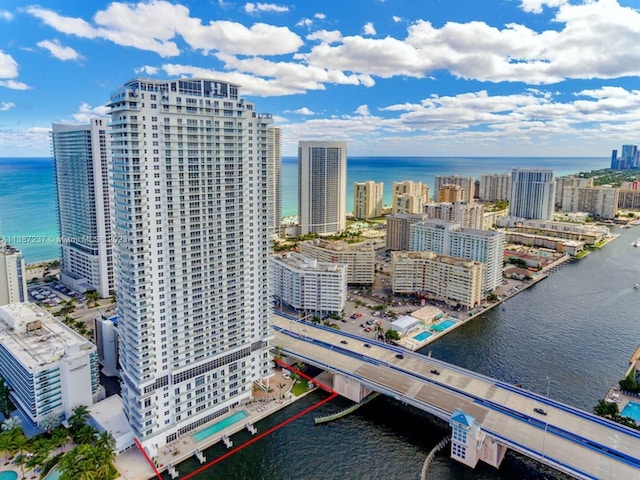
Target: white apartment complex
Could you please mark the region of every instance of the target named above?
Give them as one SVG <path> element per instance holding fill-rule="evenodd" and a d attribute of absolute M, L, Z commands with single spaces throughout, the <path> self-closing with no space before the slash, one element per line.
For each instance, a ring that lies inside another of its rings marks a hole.
<path fill-rule="evenodd" d="M 608 185 L 604 185 L 600 187 L 564 187 L 561 205 L 562 212 L 585 212 L 603 219 L 614 219 L 618 210 L 619 190 Z"/>
<path fill-rule="evenodd" d="M 562 177 L 559 177 L 555 179 L 556 186 L 555 203 L 557 208 L 561 207 L 563 202 L 563 198 L 565 193 L 565 188 L 574 187 L 578 187 L 582 188 L 593 187 L 593 178 L 584 178 L 572 176 L 566 176 Z"/>
<path fill-rule="evenodd" d="M 479 195 L 480 200 L 487 202 L 509 201 L 510 195 L 510 190 L 511 174 L 507 173 L 502 174 L 484 174 L 480 176 Z"/>
<path fill-rule="evenodd" d="M 273 209 L 271 205 L 269 135 L 273 135 L 271 115 L 257 113 L 252 103 L 239 96 L 238 85 L 206 79 L 157 80 L 136 78 L 123 85 L 110 96 L 112 151 L 110 178 L 113 226 L 118 242 L 114 243 L 115 275 L 123 405 L 133 431 L 153 456 L 161 446 L 230 411 L 236 405 L 252 398 L 252 382 L 271 375 L 269 347 L 272 305 L 268 263 Z"/>
<path fill-rule="evenodd" d="M 110 222 L 110 211 L 108 185 L 108 161 L 107 119 L 90 119 L 90 124 L 77 125 L 53 123 L 51 139 L 55 168 L 58 209 L 58 219 L 61 243 L 61 265 L 60 278 L 61 282 L 74 290 L 82 292 L 95 289 L 102 298 L 110 296 L 114 288 L 112 246 L 113 239 Z"/>
<path fill-rule="evenodd" d="M 270 221 L 271 227 L 270 236 L 275 237 L 279 236 L 282 217 L 282 143 L 281 130 L 279 127 L 271 126 L 265 131 L 266 136 L 267 148 L 268 176 L 267 174 L 268 188 L 268 194 L 267 205 L 273 211 L 269 216 L 273 219 Z"/>
<path fill-rule="evenodd" d="M 553 217 L 555 202 L 555 191 L 556 187 L 554 171 L 546 169 L 532 169 L 523 168 L 519 169 L 513 169 L 511 173 L 511 188 L 509 204 L 509 214 L 516 217 L 530 219 L 551 220 Z"/>
<path fill-rule="evenodd" d="M 483 275 L 482 292 L 490 292 L 497 288 L 502 283 L 502 272 L 504 249 L 504 231 L 493 231 L 465 228 L 456 223 L 439 220 L 429 220 L 424 222 L 417 223 L 411 226 L 410 251 L 432 251 L 437 253 L 454 257 L 482 262 L 484 264 Z"/>
<path fill-rule="evenodd" d="M 461 187 L 463 190 L 462 198 L 460 200 L 472 203 L 474 196 L 475 182 L 473 177 L 460 177 L 456 175 L 452 175 L 444 176 L 438 175 L 434 177 L 434 191 L 439 192 L 442 187 L 446 185 L 455 185 Z"/>
<path fill-rule="evenodd" d="M 0 306 L 15 303 L 24 302 L 28 301 L 28 295 L 26 279 L 26 270 L 24 258 L 19 250 L 8 245 L 2 240 L 0 240 Z"/>
<path fill-rule="evenodd" d="M 307 257 L 315 259 L 321 262 L 327 262 L 343 264 L 347 264 L 347 283 L 352 284 L 370 285 L 374 283 L 375 274 L 375 251 L 373 245 L 367 242 L 363 242 L 351 244 L 345 241 L 337 240 L 314 239 L 314 240 L 299 243 L 300 252 Z"/>
<path fill-rule="evenodd" d="M 386 249 L 394 251 L 400 251 L 409 250 L 410 242 L 410 225 L 430 219 L 427 214 L 421 213 L 423 214 L 391 214 L 386 217 Z"/>
<path fill-rule="evenodd" d="M 445 220 L 459 224 L 463 227 L 478 229 L 483 229 L 484 223 L 484 205 L 474 202 L 470 203 L 461 201 L 452 203 L 446 202 L 431 203 L 424 206 L 423 212 L 431 219 L 436 219 Z"/>
<path fill-rule="evenodd" d="M 398 182 L 393 182 L 392 209 L 392 214 L 417 214 L 421 213 L 424 205 L 429 202 L 429 186 L 421 182 L 416 182 L 409 180 Z"/>
<path fill-rule="evenodd" d="M 345 308 L 347 296 L 347 265 L 338 263 L 322 262 L 294 252 L 273 255 L 271 259 L 274 299 L 276 305 L 282 303 L 302 312 L 324 314 L 342 312 Z"/>
<path fill-rule="evenodd" d="M 462 259 L 435 253 L 431 251 L 411 251 L 407 252 L 392 252 L 392 289 L 394 293 L 409 294 L 416 294 L 429 298 L 439 299 L 451 305 L 472 308 L 478 305 L 482 300 L 482 280 L 483 264 L 477 261 Z"/>
<path fill-rule="evenodd" d="M 300 227 L 300 235 L 305 235 L 309 233 L 326 234 L 333 234 L 346 230 L 346 212 L 347 142 L 317 141 L 300 141 L 298 148 L 298 219 Z"/>
<path fill-rule="evenodd" d="M 50 414 L 63 420 L 71 416 L 74 408 L 81 405 L 90 406 L 95 402 L 100 388 L 96 348 L 92 343 L 57 320 L 45 310 L 32 303 L 16 303 L 0 307 L 0 374 L 6 381 L 11 390 L 11 399 L 29 419 L 34 424 L 38 424 Z"/>
<path fill-rule="evenodd" d="M 354 206 L 353 217 L 360 219 L 368 219 L 382 216 L 383 208 L 383 182 L 378 183 L 373 181 L 367 181 L 363 182 L 354 182 Z"/>

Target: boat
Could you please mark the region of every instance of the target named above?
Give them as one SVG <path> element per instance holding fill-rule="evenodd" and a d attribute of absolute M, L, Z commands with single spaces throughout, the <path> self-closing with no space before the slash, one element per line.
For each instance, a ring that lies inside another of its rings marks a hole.
<path fill-rule="evenodd" d="M 640 284 L 638 284 L 636 283 L 633 288 L 636 289 L 640 289 Z"/>
<path fill-rule="evenodd" d="M 639 247 L 640 245 L 640 239 L 638 239 L 633 242 L 632 243 L 631 245 L 635 247 Z"/>

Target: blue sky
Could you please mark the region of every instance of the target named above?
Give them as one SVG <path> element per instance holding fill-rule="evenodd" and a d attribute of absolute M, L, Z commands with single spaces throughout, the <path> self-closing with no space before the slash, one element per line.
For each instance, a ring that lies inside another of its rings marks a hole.
<path fill-rule="evenodd" d="M 259 113 L 271 113 L 283 130 L 284 155 L 295 155 L 298 140 L 347 140 L 349 155 L 500 156 L 609 156 L 612 149 L 627 143 L 637 144 L 640 120 L 640 0 L 326 0 L 264 3 L 223 0 L 193 0 L 124 2 L 49 0 L 31 4 L 22 0 L 3 0 L 0 4 L 0 156 L 50 156 L 49 133 L 52 122 L 82 122 L 93 116 L 105 114 L 110 92 L 137 75 L 150 78 L 207 77 L 239 83 L 241 95 L 255 103 Z"/>

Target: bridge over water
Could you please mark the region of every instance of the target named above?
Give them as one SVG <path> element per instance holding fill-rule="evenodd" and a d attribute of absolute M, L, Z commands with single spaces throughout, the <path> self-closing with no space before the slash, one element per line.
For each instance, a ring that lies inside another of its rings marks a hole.
<path fill-rule="evenodd" d="M 277 315 L 274 319 L 275 338 L 273 344 L 282 348 L 283 353 L 332 373 L 334 377 L 333 390 L 355 401 L 360 401 L 372 391 L 380 392 L 441 418 L 452 426 L 451 457 L 474 468 L 480 460 L 498 468 L 508 448 L 579 479 L 640 480 L 640 432 L 543 396 L 433 358 L 323 326 L 318 326 Z"/>

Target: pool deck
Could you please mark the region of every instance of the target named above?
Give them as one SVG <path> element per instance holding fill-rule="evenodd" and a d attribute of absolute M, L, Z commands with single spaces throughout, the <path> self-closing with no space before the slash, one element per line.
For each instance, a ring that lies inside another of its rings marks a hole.
<path fill-rule="evenodd" d="M 156 460 L 157 469 L 161 472 L 167 472 L 170 466 L 176 467 L 180 463 L 194 456 L 198 452 L 202 453 L 211 446 L 222 441 L 223 437 L 229 438 L 233 435 L 247 428 L 247 424 L 252 425 L 293 403 L 304 396 L 304 394 L 296 397 L 290 393 L 293 382 L 282 377 L 281 371 L 277 370 L 271 378 L 269 383 L 275 387 L 271 395 L 261 395 L 265 398 L 255 400 L 232 409 L 229 413 L 212 421 L 198 429 L 183 435 L 176 440 L 160 448 Z M 123 480 L 147 480 L 155 477 L 153 470 L 139 450 L 135 447 L 116 457 L 116 466 Z M 198 442 L 193 439 L 193 434 L 225 419 L 242 410 L 246 412 L 248 416 Z M 274 386 L 280 383 L 284 383 L 288 386 L 281 392 Z M 212 460 L 212 458 L 206 458 L 204 463 Z M 267 392 L 257 392 L 263 394 Z M 279 398 L 269 398 L 275 396 Z"/>

